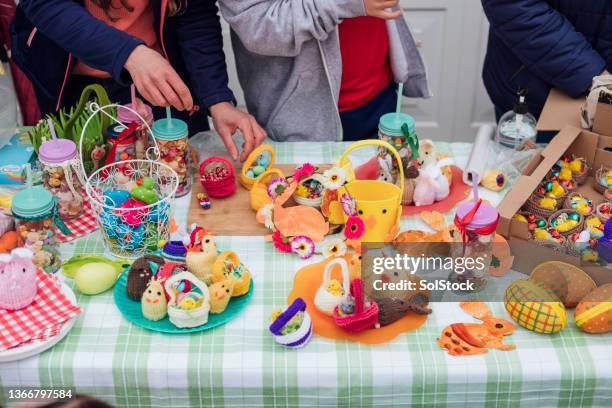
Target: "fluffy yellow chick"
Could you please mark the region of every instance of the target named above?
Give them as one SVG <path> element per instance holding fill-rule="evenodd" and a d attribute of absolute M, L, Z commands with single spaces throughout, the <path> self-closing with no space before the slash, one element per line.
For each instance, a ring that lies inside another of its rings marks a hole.
<path fill-rule="evenodd" d="M 534 238 L 549 240 L 553 240 L 553 238 L 551 234 L 547 231 L 543 229 L 537 228 L 534 231 Z"/>
<path fill-rule="evenodd" d="M 566 232 L 570 230 L 578 225 L 578 221 L 570 219 L 566 220 L 557 224 L 556 229 L 560 232 Z"/>
<path fill-rule="evenodd" d="M 559 172 L 559 179 L 562 180 L 567 181 L 571 181 L 573 178 L 573 174 L 570 168 L 566 167 L 562 168 L 561 168 Z"/>
<path fill-rule="evenodd" d="M 541 199 L 540 198 L 539 205 L 542 207 L 546 209 L 554 210 L 557 206 L 557 202 L 554 198 L 546 197 Z"/>
<path fill-rule="evenodd" d="M 601 220 L 599 218 L 595 217 L 591 217 L 586 220 L 586 222 L 587 226 L 591 226 L 594 228 L 600 228 L 602 224 Z"/>
<path fill-rule="evenodd" d="M 578 202 L 577 201 L 575 209 L 580 215 L 585 216 L 589 214 L 590 210 L 589 206 L 587 202 L 583 200 L 582 200 Z"/>
<path fill-rule="evenodd" d="M 327 288 L 328 292 L 335 296 L 340 296 L 344 295 L 344 291 L 341 284 L 338 280 L 334 279 L 333 279 L 329 281 Z"/>
<path fill-rule="evenodd" d="M 153 279 L 149 283 L 141 299 L 141 307 L 143 316 L 148 320 L 157 321 L 162 319 L 166 316 L 167 310 L 167 303 L 163 287 L 160 281 Z"/>
<path fill-rule="evenodd" d="M 558 198 L 563 196 L 566 192 L 564 188 L 556 181 L 555 180 L 552 184 L 551 189 L 546 195 L 551 198 Z"/>
<path fill-rule="evenodd" d="M 575 159 L 569 163 L 569 169 L 574 173 L 579 173 L 583 171 L 583 165 L 581 161 L 582 160 Z"/>
<path fill-rule="evenodd" d="M 585 262 L 597 262 L 599 258 L 597 251 L 596 251 L 592 249 L 586 249 L 582 254 L 582 261 Z"/>

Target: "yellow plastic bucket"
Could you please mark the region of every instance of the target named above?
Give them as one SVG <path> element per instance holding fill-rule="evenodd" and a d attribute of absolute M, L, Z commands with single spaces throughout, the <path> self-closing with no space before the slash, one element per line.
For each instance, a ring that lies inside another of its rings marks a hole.
<path fill-rule="evenodd" d="M 272 203 L 272 199 L 269 195 L 267 189 L 268 185 L 274 176 L 279 177 L 285 177 L 284 173 L 279 168 L 271 168 L 260 175 L 255 181 L 249 193 L 251 208 L 256 211 L 262 208 L 264 205 Z"/>
<path fill-rule="evenodd" d="M 349 217 L 342 211 L 340 201 L 342 195 L 346 193 L 355 200 L 358 216 L 362 218 L 365 223 L 365 232 L 359 241 L 364 242 L 384 242 L 393 238 L 388 235 L 395 227 L 399 228 L 402 211 L 401 203 L 404 189 L 404 174 L 401 159 L 398 153 L 389 143 L 379 140 L 363 140 L 352 144 L 348 147 L 338 161 L 339 166 L 343 168 L 349 178 L 348 182 L 338 190 L 338 201 L 333 203 L 335 208 L 331 212 L 335 214 L 330 218 L 337 218 L 339 214 L 338 209 L 342 214 L 342 219 L 344 224 Z M 351 151 L 367 146 L 377 146 L 386 148 L 393 155 L 399 166 L 399 186 L 384 181 L 374 180 L 354 180 L 354 172 L 348 155 Z"/>

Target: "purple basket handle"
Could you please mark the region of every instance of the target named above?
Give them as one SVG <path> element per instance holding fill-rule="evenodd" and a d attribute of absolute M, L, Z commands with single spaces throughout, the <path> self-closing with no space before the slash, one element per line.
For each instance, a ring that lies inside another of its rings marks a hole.
<path fill-rule="evenodd" d="M 281 331 L 284 326 L 299 312 L 306 310 L 306 304 L 303 299 L 298 297 L 294 301 L 285 311 L 280 314 L 277 318 L 269 327 L 270 332 L 275 335 L 282 335 Z"/>

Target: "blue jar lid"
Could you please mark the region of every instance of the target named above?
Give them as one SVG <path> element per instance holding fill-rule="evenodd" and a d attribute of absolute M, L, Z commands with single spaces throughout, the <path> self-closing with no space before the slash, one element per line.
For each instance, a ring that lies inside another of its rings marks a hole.
<path fill-rule="evenodd" d="M 52 213 L 55 203 L 53 195 L 43 187 L 28 187 L 16 193 L 12 200 L 12 205 L 11 210 L 14 215 L 21 218 L 31 218 L 40 217 Z"/>
<path fill-rule="evenodd" d="M 401 129 L 404 124 L 407 124 L 410 134 L 413 134 L 415 131 L 415 122 L 413 117 L 407 114 L 399 112 L 392 112 L 381 116 L 379 123 L 379 130 L 380 132 L 390 136 L 404 136 L 404 135 Z"/>
<path fill-rule="evenodd" d="M 177 140 L 184 138 L 188 136 L 188 128 L 187 123 L 179 119 L 173 118 L 166 118 L 162 119 L 159 119 L 154 122 L 152 128 L 153 134 L 156 139 L 168 141 Z"/>

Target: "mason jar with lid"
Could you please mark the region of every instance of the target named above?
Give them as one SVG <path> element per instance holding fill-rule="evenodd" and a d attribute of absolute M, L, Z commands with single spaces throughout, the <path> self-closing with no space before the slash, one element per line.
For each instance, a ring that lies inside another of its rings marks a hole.
<path fill-rule="evenodd" d="M 153 116 L 152 109 L 149 105 L 142 103 L 141 106 L 145 108 L 138 110 L 140 108 L 132 103 L 124 105 L 128 109 L 118 109 L 117 116 L 118 121 L 126 125 L 133 123 L 137 123 L 137 127 L 135 131 L 134 150 L 135 159 L 146 159 L 146 151 L 149 146 L 149 134 L 146 126 L 138 115 L 131 110 L 138 112 L 141 112 L 143 118 L 149 126 L 153 126 Z"/>
<path fill-rule="evenodd" d="M 107 165 L 121 161 L 134 159 L 136 155 L 136 132 L 119 124 L 113 124 L 108 127 L 106 132 L 107 134 L 110 147 L 105 160 L 105 165 Z"/>
<path fill-rule="evenodd" d="M 43 143 L 39 149 L 39 160 L 42 166 L 45 188 L 57 198 L 57 202 L 59 215 L 62 219 L 67 220 L 73 219 L 79 216 L 83 211 L 83 197 L 82 190 L 84 186 L 83 174 L 79 158 L 77 156 L 77 146 L 72 140 L 66 139 L 60 139 L 54 138 Z"/>
<path fill-rule="evenodd" d="M 402 129 L 405 124 L 407 128 L 409 136 L 417 137 L 416 132 L 415 119 L 411 116 L 401 112 L 394 112 L 382 115 L 379 121 L 379 139 L 391 144 L 400 154 L 401 159 L 402 158 L 410 156 L 410 148 L 408 142 L 408 138 Z"/>
<path fill-rule="evenodd" d="M 477 288 L 485 285 L 485 278 L 491 265 L 492 260 L 493 240 L 495 236 L 499 218 L 499 214 L 493 206 L 481 200 L 464 202 L 458 206 L 454 221 L 459 233 L 455 235 L 455 241 L 451 247 L 451 257 L 455 259 L 463 258 L 462 261 L 464 272 L 459 274 L 454 274 L 458 281 L 472 280 Z"/>
<path fill-rule="evenodd" d="M 177 197 L 183 196 L 189 193 L 191 188 L 191 176 L 188 171 L 189 156 L 188 139 L 188 128 L 187 123 L 179 119 L 168 117 L 163 119 L 159 119 L 154 122 L 152 129 L 154 137 L 158 145 L 160 152 L 160 160 L 166 164 L 177 173 L 179 180 L 179 185 L 176 194 Z"/>
<path fill-rule="evenodd" d="M 18 246 L 30 249 L 33 253 L 33 260 L 34 264 L 50 274 L 55 272 L 61 267 L 61 260 L 55 236 L 56 228 L 66 235 L 71 233 L 58 215 L 57 199 L 43 187 L 34 187 L 30 186 L 14 194 L 11 209 L 15 221 L 18 238 Z"/>

